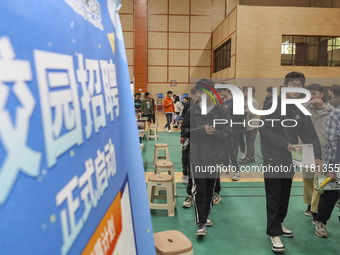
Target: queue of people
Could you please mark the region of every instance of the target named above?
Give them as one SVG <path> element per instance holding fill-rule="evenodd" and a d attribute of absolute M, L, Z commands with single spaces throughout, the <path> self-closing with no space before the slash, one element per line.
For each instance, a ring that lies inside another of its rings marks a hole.
<path fill-rule="evenodd" d="M 317 171 L 310 173 L 307 168 L 303 168 L 303 198 L 307 207 L 303 214 L 312 218 L 312 222 L 315 226 L 315 235 L 325 238 L 328 236 L 326 225 L 339 198 L 340 190 L 331 190 L 323 191 L 317 190 L 317 178 L 324 173 L 334 181 L 340 181 L 339 167 L 340 159 L 340 86 L 336 85 L 331 86 L 327 94 L 325 88 L 319 84 L 311 84 L 305 87 L 306 79 L 303 73 L 291 72 L 284 77 L 283 88 L 306 88 L 311 94 L 310 100 L 303 105 L 311 115 L 306 115 L 296 104 L 286 104 L 286 115 L 282 115 L 281 95 L 277 97 L 277 107 L 271 114 L 263 116 L 257 116 L 248 108 L 248 104 L 244 103 L 244 114 L 235 114 L 233 109 L 234 104 L 232 92 L 225 88 L 217 88 L 213 81 L 206 79 L 199 80 L 191 91 L 191 101 L 188 97 L 184 98 L 184 106 L 180 102 L 179 98 L 169 90 L 163 103 L 163 107 L 167 122 L 164 129 L 171 133 L 171 122 L 175 127 L 179 125 L 178 119 L 174 121 L 173 115 L 182 117 L 183 122 L 181 127 L 182 161 L 183 172 L 182 183 L 187 184 L 187 196 L 182 206 L 188 208 L 194 205 L 197 228 L 196 236 L 206 236 L 208 227 L 212 227 L 213 221 L 209 216 L 214 204 L 218 204 L 221 199 L 220 173 L 216 171 L 212 173 L 207 170 L 212 166 L 219 167 L 232 165 L 235 170 L 231 179 L 238 182 L 241 178 L 239 164 L 255 164 L 255 140 L 259 133 L 264 166 L 271 167 L 279 166 L 286 167 L 290 171 L 280 172 L 264 172 L 264 178 L 266 201 L 267 227 L 266 233 L 270 238 L 273 252 L 284 252 L 285 248 L 280 236 L 290 238 L 294 236 L 293 231 L 283 225 L 288 211 L 292 181 L 295 171 L 293 166 L 292 153 L 295 149 L 294 145 L 301 143 L 312 144 Z M 135 108 L 148 117 L 152 115 L 153 106 L 148 93 L 144 93 L 146 98 L 142 102 L 136 93 Z M 274 102 L 273 93 L 273 87 L 268 87 L 262 110 L 270 110 Z M 255 87 L 247 87 L 242 90 L 246 103 L 249 91 L 252 99 L 253 108 L 259 109 L 259 105 L 254 98 Z M 283 122 L 287 118 L 296 122 L 296 126 L 273 125 L 273 119 Z M 221 119 L 227 122 L 244 123 L 244 125 L 215 125 L 215 119 Z M 301 92 L 287 92 L 286 99 L 295 100 L 301 97 Z M 326 102 L 327 96 L 331 99 Z M 202 102 L 203 97 L 207 102 Z M 260 120 L 264 125 L 259 125 Z M 215 103 L 221 100 L 221 104 Z"/>

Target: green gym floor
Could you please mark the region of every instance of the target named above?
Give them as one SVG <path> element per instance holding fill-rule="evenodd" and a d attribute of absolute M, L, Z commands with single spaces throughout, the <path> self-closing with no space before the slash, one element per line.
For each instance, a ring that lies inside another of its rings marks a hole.
<path fill-rule="evenodd" d="M 194 208 L 183 208 L 182 204 L 186 196 L 186 186 L 180 182 L 181 172 L 181 148 L 179 132 L 159 132 L 159 137 L 157 141 L 151 140 L 143 140 L 144 147 L 142 152 L 145 172 L 153 172 L 154 143 L 167 143 L 169 147 L 170 160 L 174 163 L 177 183 L 176 211 L 174 217 L 167 217 L 167 210 L 151 210 L 153 228 L 154 232 L 169 230 L 178 230 L 187 236 L 192 242 L 195 255 L 219 254 L 260 255 L 272 254 L 270 239 L 266 234 L 265 190 L 263 181 L 256 181 L 246 182 L 242 181 L 242 175 L 240 182 L 221 181 L 221 201 L 213 207 L 210 217 L 213 222 L 213 226 L 207 229 L 207 235 L 203 238 L 196 238 L 195 234 L 196 230 L 194 223 Z M 306 206 L 303 202 L 302 181 L 293 181 L 289 209 L 284 225 L 294 232 L 294 238 L 281 237 L 286 249 L 285 254 L 299 255 L 304 254 L 313 255 L 340 254 L 340 223 L 337 216 L 338 208 L 334 209 L 331 219 L 327 222 L 328 239 L 317 237 L 310 217 L 305 217 L 304 212 Z M 259 137 L 257 137 L 255 151 L 257 164 L 261 163 L 262 157 L 259 142 Z M 226 177 L 230 179 L 231 175 Z"/>

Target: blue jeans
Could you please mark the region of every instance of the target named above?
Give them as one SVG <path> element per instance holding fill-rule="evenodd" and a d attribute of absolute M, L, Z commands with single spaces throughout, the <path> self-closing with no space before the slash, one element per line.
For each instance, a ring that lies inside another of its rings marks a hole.
<path fill-rule="evenodd" d="M 167 122 L 168 123 L 164 126 L 167 127 L 168 127 L 169 131 L 171 129 L 170 124 L 172 121 L 172 113 L 165 113 Z"/>

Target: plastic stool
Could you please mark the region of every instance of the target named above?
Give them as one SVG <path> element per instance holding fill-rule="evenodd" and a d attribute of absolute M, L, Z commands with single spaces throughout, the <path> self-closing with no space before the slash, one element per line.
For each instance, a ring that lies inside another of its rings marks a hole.
<path fill-rule="evenodd" d="M 168 230 L 170 231 L 166 231 L 155 233 L 154 236 L 154 240 L 155 244 L 156 252 L 157 255 L 193 255 L 193 247 L 191 241 L 182 233 L 176 230 Z"/>
<path fill-rule="evenodd" d="M 157 161 L 162 160 L 170 161 L 168 146 L 168 144 L 155 144 L 154 159 L 154 165 Z M 159 157 L 158 154 L 159 156 L 159 151 L 160 151 L 163 150 L 165 151 L 165 157 Z"/>
<path fill-rule="evenodd" d="M 159 174 L 155 174 L 148 177 L 148 197 L 149 201 L 150 209 L 163 209 L 168 210 L 168 216 L 171 217 L 175 215 L 176 200 L 174 195 L 173 186 L 172 176 L 170 175 Z M 156 187 L 162 188 L 166 190 L 166 195 L 159 195 L 155 194 Z M 156 199 L 166 199 L 166 203 L 154 203 L 155 198 Z"/>
<path fill-rule="evenodd" d="M 172 176 L 173 180 L 173 186 L 174 194 L 177 195 L 176 188 L 175 174 L 174 170 L 174 166 L 173 162 L 170 161 L 160 160 L 155 163 L 155 169 L 154 173 L 157 174 L 161 174 L 161 172 L 166 172 L 170 175 Z M 157 191 L 156 193 L 158 193 Z"/>
<path fill-rule="evenodd" d="M 153 139 L 158 140 L 158 132 L 157 127 L 153 126 L 150 126 L 148 129 L 147 141 L 148 140 L 151 138 L 155 138 Z M 151 133 L 152 131 L 152 135 Z"/>

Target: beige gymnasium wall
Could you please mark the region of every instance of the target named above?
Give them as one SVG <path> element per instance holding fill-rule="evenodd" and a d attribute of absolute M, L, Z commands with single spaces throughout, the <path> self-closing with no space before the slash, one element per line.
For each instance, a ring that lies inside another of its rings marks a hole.
<path fill-rule="evenodd" d="M 133 81 L 134 71 L 134 24 L 133 17 L 134 11 L 133 0 L 122 0 L 122 6 L 119 12 L 122 26 L 124 39 L 126 50 L 127 59 L 128 63 L 130 76 L 130 80 Z"/>
<path fill-rule="evenodd" d="M 237 36 L 237 7 L 232 10 L 224 21 L 213 31 L 212 38 L 212 54 L 211 58 L 212 64 L 214 60 L 213 51 L 215 50 L 224 43 L 230 39 L 231 39 L 231 66 L 218 72 L 212 73 L 212 78 L 217 81 L 220 80 L 226 81 L 235 79 L 236 73 L 236 62 L 237 56 L 236 58 Z"/>
<path fill-rule="evenodd" d="M 339 83 L 340 73 L 340 67 L 296 66 L 281 66 L 281 47 L 282 35 L 286 34 L 293 35 L 337 36 L 340 36 L 340 9 L 332 8 L 277 7 L 254 6 L 238 5 L 213 33 L 213 50 L 230 38 L 232 39 L 232 56 L 231 67 L 216 73 L 212 73 L 212 77 L 221 80 L 228 81 L 241 87 L 246 86 L 256 86 L 256 93 L 255 97 L 261 104 L 265 96 L 265 89 L 269 86 L 273 86 L 278 87 L 283 84 L 283 78 L 288 72 L 295 71 L 303 72 L 307 79 L 307 84 L 314 82 L 318 82 L 325 86 L 331 85 L 335 83 Z"/>
<path fill-rule="evenodd" d="M 148 77 L 147 90 L 153 94 L 164 93 L 170 89 L 176 94 L 189 93 L 191 78 L 211 77 L 211 34 L 215 27 L 225 19 L 225 0 L 148 0 Z M 170 86 L 171 80 L 177 80 L 177 86 Z"/>

